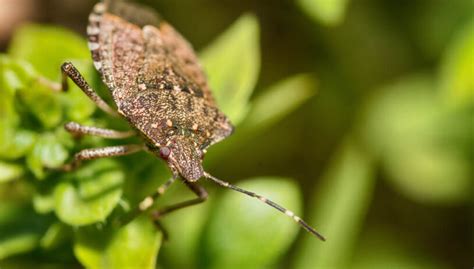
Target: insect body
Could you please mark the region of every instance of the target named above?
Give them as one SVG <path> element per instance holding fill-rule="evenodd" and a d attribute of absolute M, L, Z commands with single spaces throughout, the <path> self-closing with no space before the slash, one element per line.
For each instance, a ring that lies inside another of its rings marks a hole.
<path fill-rule="evenodd" d="M 67 77 L 71 78 L 100 108 L 111 115 L 124 117 L 136 132 L 125 132 L 80 125 L 76 123 L 68 123 L 65 127 L 69 132 L 80 135 L 86 134 L 119 139 L 137 134 L 143 138 L 144 145 L 127 145 L 83 150 L 76 154 L 73 161 L 64 167 L 67 171 L 76 168 L 83 160 L 131 154 L 141 150 L 146 150 L 165 160 L 173 173 L 173 177 L 140 203 L 137 212 L 147 211 L 153 204 L 154 200 L 163 193 L 179 177 L 199 198 L 164 208 L 151 214 L 156 218 L 184 207 L 205 201 L 208 193 L 195 182 L 204 177 L 220 185 L 254 197 L 288 215 L 310 232 L 324 240 L 315 230 L 290 211 L 259 195 L 239 188 L 216 178 L 205 172 L 202 166 L 202 160 L 208 147 L 224 139 L 232 133 L 233 127 L 228 119 L 218 108 L 213 98 L 203 71 L 191 46 L 174 28 L 160 18 L 153 12 L 143 7 L 120 1 L 97 3 L 89 17 L 89 25 L 87 29 L 89 44 L 94 64 L 111 93 L 117 109 L 113 109 L 94 92 L 72 64 L 68 63 L 63 64 L 63 88 L 67 87 Z"/>

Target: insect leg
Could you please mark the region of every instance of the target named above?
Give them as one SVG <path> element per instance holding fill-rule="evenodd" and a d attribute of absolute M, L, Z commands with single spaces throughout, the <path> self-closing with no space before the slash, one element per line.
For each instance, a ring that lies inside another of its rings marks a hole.
<path fill-rule="evenodd" d="M 139 205 L 137 209 L 138 213 L 148 210 L 153 204 L 156 199 L 164 194 L 166 191 L 176 179 L 174 176 L 171 178 L 158 188 L 156 190 L 152 195 L 148 196 L 143 200 L 139 203 Z"/>
<path fill-rule="evenodd" d="M 297 216 L 291 211 L 283 207 L 267 198 L 253 192 L 242 189 L 227 182 L 221 180 L 205 172 L 204 175 L 206 178 L 214 182 L 223 187 L 225 187 L 244 194 L 255 198 L 264 203 L 270 206 L 283 213 L 291 218 L 302 227 L 309 232 L 317 237 L 323 241 L 327 240 L 313 228 L 307 224 L 304 220 Z"/>
<path fill-rule="evenodd" d="M 177 178 L 174 176 L 168 180 L 163 184 L 159 187 L 156 190 L 152 195 L 148 196 L 143 200 L 139 204 L 137 208 L 136 208 L 122 220 L 117 222 L 117 224 L 122 225 L 126 225 L 138 216 L 138 215 L 147 210 L 153 205 L 155 200 L 164 194 L 166 191 L 172 184 Z M 155 219 L 152 219 L 153 223 L 156 227 L 156 228 L 162 232 L 164 241 L 168 241 L 168 233 L 166 229 L 161 222 Z"/>
<path fill-rule="evenodd" d="M 160 221 L 156 220 L 153 220 L 153 223 L 157 229 L 161 231 L 163 236 L 163 241 L 167 241 L 169 237 L 169 234 L 167 230 Z"/>
<path fill-rule="evenodd" d="M 138 215 L 152 207 L 156 199 L 163 195 L 176 179 L 176 176 L 174 176 L 168 180 L 163 184 L 159 187 L 156 190 L 153 194 L 148 196 L 140 202 L 138 206 L 131 212 L 121 221 L 121 225 L 125 225 L 137 217 Z M 157 221 L 156 225 L 159 226 L 159 224 Z"/>
<path fill-rule="evenodd" d="M 198 197 L 198 198 L 193 199 L 169 206 L 159 210 L 155 210 L 151 213 L 152 219 L 157 220 L 163 216 L 170 213 L 183 208 L 199 204 L 207 200 L 208 196 L 208 194 L 206 190 L 201 186 L 195 183 L 194 183 L 184 180 L 183 182 L 186 184 L 189 189 L 195 193 Z"/>
<path fill-rule="evenodd" d="M 119 146 L 115 146 L 105 147 L 100 148 L 86 149 L 82 150 L 75 154 L 74 158 L 72 162 L 63 166 L 62 170 L 66 171 L 70 171 L 75 169 L 80 166 L 81 162 L 85 160 L 90 160 L 94 159 L 107 157 L 122 156 L 131 154 L 135 153 L 144 149 L 144 146 L 140 145 L 123 145 Z"/>
<path fill-rule="evenodd" d="M 90 135 L 95 136 L 112 139 L 121 139 L 131 137 L 137 134 L 133 131 L 119 131 L 110 129 L 106 129 L 92 126 L 85 126 L 75 122 L 69 122 L 64 126 L 67 131 L 77 137 L 84 135 Z"/>
<path fill-rule="evenodd" d="M 118 117 L 119 115 L 116 110 L 112 108 L 95 92 L 85 80 L 78 70 L 75 68 L 73 64 L 69 62 L 65 62 L 61 67 L 62 75 L 62 90 L 67 92 L 68 88 L 67 79 L 69 77 L 88 97 L 102 110 L 110 115 Z"/>
<path fill-rule="evenodd" d="M 153 221 L 157 227 L 163 231 L 162 226 L 159 220 L 162 216 L 177 210 L 183 208 L 201 203 L 207 200 L 208 194 L 204 188 L 192 182 L 184 181 L 188 188 L 189 188 L 199 197 L 173 205 L 164 208 L 160 210 L 155 210 L 151 212 L 151 216 Z M 125 225 L 131 221 L 141 213 L 147 210 L 153 206 L 155 200 L 163 194 L 176 179 L 175 175 L 158 188 L 155 193 L 147 197 L 141 202 L 140 202 L 138 207 L 121 222 L 122 225 Z"/>

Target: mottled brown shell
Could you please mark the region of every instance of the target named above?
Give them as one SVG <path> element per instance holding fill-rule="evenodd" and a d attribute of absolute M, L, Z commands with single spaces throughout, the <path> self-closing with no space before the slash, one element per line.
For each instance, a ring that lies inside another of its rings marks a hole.
<path fill-rule="evenodd" d="M 97 3 L 89 18 L 88 34 L 89 44 L 96 69 L 100 72 L 105 83 L 110 90 L 119 111 L 144 138 L 152 151 L 158 154 L 160 148 L 171 151 L 165 157 L 172 170 L 188 180 L 195 181 L 203 175 L 202 163 L 203 151 L 211 145 L 220 141 L 232 133 L 233 127 L 227 118 L 217 107 L 210 91 L 205 75 L 191 46 L 173 27 L 146 8 L 119 1 L 109 3 Z"/>

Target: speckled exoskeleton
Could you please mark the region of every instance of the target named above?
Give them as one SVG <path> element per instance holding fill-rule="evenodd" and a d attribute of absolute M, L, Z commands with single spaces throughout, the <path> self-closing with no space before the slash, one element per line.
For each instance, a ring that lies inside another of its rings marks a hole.
<path fill-rule="evenodd" d="M 143 139 L 143 145 L 126 145 L 82 150 L 75 155 L 72 162 L 64 166 L 64 170 L 72 170 L 79 166 L 82 161 L 105 157 L 128 155 L 143 150 L 149 151 L 167 162 L 174 176 L 140 203 L 135 212 L 140 213 L 151 209 L 155 199 L 164 193 L 169 186 L 178 178 L 199 197 L 158 210 L 150 211 L 155 220 L 169 212 L 206 201 L 207 195 L 205 189 L 196 183 L 202 176 L 220 185 L 256 198 L 289 216 L 308 231 L 324 240 L 322 236 L 292 212 L 262 196 L 222 181 L 205 172 L 202 166 L 202 160 L 207 148 L 229 136 L 233 130 L 233 126 L 225 115 L 218 108 L 213 98 L 204 73 L 190 44 L 169 24 L 152 11 L 140 6 L 120 1 L 105 1 L 95 5 L 89 17 L 89 24 L 87 30 L 89 45 L 95 67 L 110 91 L 116 106 L 112 108 L 91 88 L 78 71 L 71 63 L 64 63 L 61 68 L 63 75 L 63 89 L 67 90 L 67 78 L 71 78 L 98 107 L 110 115 L 125 118 L 134 131 L 118 131 L 82 125 L 72 122 L 66 124 L 65 129 L 76 135 L 94 135 L 106 138 L 119 139 L 137 135 Z"/>

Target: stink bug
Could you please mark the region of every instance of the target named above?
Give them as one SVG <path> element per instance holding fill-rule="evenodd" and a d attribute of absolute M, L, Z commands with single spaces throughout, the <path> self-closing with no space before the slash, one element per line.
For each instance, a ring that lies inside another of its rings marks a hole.
<path fill-rule="evenodd" d="M 126 145 L 82 150 L 75 155 L 72 162 L 64 166 L 64 170 L 72 170 L 79 166 L 83 160 L 126 155 L 145 150 L 166 161 L 174 176 L 141 202 L 135 212 L 138 214 L 151 208 L 155 199 L 162 195 L 176 179 L 180 179 L 198 198 L 167 207 L 151 213 L 155 219 L 178 209 L 204 202 L 208 195 L 205 189 L 196 183 L 203 177 L 220 185 L 255 198 L 287 215 L 309 232 L 323 240 L 323 236 L 292 212 L 262 196 L 222 181 L 204 171 L 202 161 L 207 148 L 224 139 L 232 133 L 233 127 L 229 120 L 217 107 L 206 80 L 205 75 L 191 46 L 174 28 L 150 10 L 140 6 L 120 1 L 105 1 L 95 5 L 89 17 L 89 24 L 87 30 L 89 45 L 95 67 L 110 91 L 117 108 L 112 108 L 91 88 L 78 71 L 71 63 L 64 63 L 61 68 L 63 76 L 63 90 L 67 89 L 67 78 L 72 79 L 91 100 L 95 102 L 100 109 L 113 116 L 122 117 L 128 121 L 133 131 L 119 131 L 87 126 L 72 122 L 65 125 L 66 130 L 75 135 L 93 135 L 106 138 L 117 139 L 138 135 L 144 140 L 143 145 Z"/>

